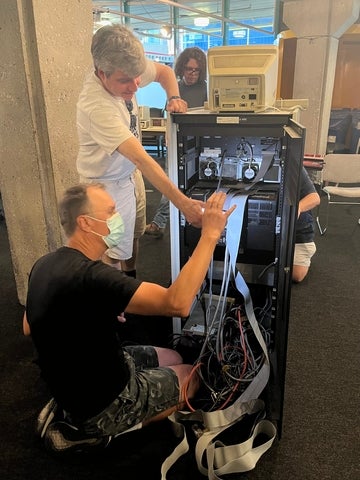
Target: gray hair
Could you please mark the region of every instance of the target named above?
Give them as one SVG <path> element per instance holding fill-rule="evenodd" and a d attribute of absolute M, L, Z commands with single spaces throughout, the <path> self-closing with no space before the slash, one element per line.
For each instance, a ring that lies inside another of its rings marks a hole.
<path fill-rule="evenodd" d="M 120 70 L 130 78 L 135 78 L 142 74 L 145 70 L 146 64 L 146 59 L 143 47 L 139 39 L 127 28 L 121 25 L 102 26 L 93 36 L 91 49 L 94 65 L 96 70 L 102 70 L 107 77 L 114 73 L 116 70 Z"/>

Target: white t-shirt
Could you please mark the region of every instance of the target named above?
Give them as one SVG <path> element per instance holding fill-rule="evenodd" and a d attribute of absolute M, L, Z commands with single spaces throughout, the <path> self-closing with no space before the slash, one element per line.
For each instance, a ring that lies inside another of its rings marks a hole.
<path fill-rule="evenodd" d="M 130 117 L 124 100 L 109 93 L 103 86 L 99 78 L 92 72 L 85 81 L 77 103 L 77 125 L 79 140 L 79 150 L 76 164 L 79 175 L 90 180 L 115 180 L 128 179 L 135 168 L 134 164 L 116 150 L 121 143 L 134 135 L 130 131 Z M 154 62 L 147 61 L 146 70 L 141 76 L 140 87 L 143 87 L 155 80 L 156 72 Z M 138 109 L 135 96 L 133 102 L 133 112 L 137 117 Z"/>
<path fill-rule="evenodd" d="M 77 161 L 77 168 L 81 182 L 91 183 L 99 181 L 103 183 L 115 202 L 117 210 L 123 218 L 125 229 L 122 239 L 119 245 L 107 251 L 111 258 L 125 260 L 132 256 L 135 223 L 137 212 L 136 190 L 145 186 L 135 182 L 135 178 L 132 174 L 135 169 L 135 165 L 116 150 L 120 144 L 133 136 L 130 130 L 130 116 L 124 100 L 115 97 L 105 90 L 100 80 L 93 71 L 87 78 L 85 82 L 77 104 L 77 124 L 79 139 L 79 151 Z M 140 88 L 155 80 L 156 74 L 155 63 L 148 61 L 146 69 L 141 77 Z M 133 101 L 133 112 L 137 117 L 138 109 L 135 95 Z"/>

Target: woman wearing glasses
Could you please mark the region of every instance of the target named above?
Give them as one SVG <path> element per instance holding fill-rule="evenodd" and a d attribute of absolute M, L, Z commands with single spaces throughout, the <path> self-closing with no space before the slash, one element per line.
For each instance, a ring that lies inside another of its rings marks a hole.
<path fill-rule="evenodd" d="M 177 58 L 175 66 L 175 74 L 178 79 L 179 89 L 181 98 L 187 102 L 189 108 L 202 107 L 207 99 L 207 88 L 206 77 L 207 73 L 206 68 L 206 55 L 199 47 L 189 47 L 182 51 Z"/>
<path fill-rule="evenodd" d="M 175 74 L 178 79 L 179 90 L 181 98 L 187 102 L 187 108 L 202 107 L 207 100 L 207 81 L 206 83 L 207 67 L 206 54 L 199 47 L 190 47 L 183 50 L 177 58 L 174 70 Z M 163 236 L 169 216 L 169 203 L 166 197 L 163 195 L 153 219 L 151 223 L 146 226 L 145 233 L 159 239 Z"/>

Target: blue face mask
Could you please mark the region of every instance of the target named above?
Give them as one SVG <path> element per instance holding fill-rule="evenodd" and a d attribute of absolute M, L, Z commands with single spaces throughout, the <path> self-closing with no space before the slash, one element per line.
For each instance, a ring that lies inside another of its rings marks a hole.
<path fill-rule="evenodd" d="M 124 233 L 125 228 L 124 227 L 124 223 L 122 218 L 118 212 L 115 212 L 111 217 L 106 220 L 101 220 L 91 216 L 87 215 L 90 219 L 96 220 L 103 223 L 106 223 L 109 230 L 109 234 L 105 236 L 93 231 L 90 232 L 101 237 L 107 246 L 110 248 L 117 246 L 122 238 Z"/>

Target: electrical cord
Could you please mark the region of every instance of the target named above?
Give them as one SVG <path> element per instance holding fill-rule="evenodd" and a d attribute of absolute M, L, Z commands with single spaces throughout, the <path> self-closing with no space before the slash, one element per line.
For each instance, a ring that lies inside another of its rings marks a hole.
<path fill-rule="evenodd" d="M 201 381 L 201 398 L 196 399 L 202 403 L 201 409 L 208 411 L 212 411 L 224 408 L 237 399 L 246 389 L 260 371 L 266 359 L 265 353 L 247 317 L 243 297 L 236 298 L 236 304 L 228 308 L 229 288 L 234 286 L 230 283 L 234 280 L 228 247 L 225 251 L 223 263 L 223 272 L 219 295 L 213 295 L 214 261 L 210 263 L 208 271 L 208 290 L 207 305 L 202 304 L 204 315 L 204 333 L 199 353 L 193 364 L 191 375 L 197 374 Z M 271 320 L 272 298 L 271 291 L 269 288 L 264 300 L 264 305 L 257 307 L 253 310 L 257 324 L 266 346 L 270 346 L 271 336 Z M 189 409 L 195 409 L 184 391 L 183 396 Z M 261 274 L 262 276 L 271 265 L 267 265 Z"/>
<path fill-rule="evenodd" d="M 203 387 L 208 391 L 208 398 L 204 399 L 206 411 L 212 411 L 224 408 L 237 398 L 247 387 L 249 383 L 253 380 L 261 368 L 265 360 L 265 356 L 258 344 L 254 334 L 245 314 L 244 305 L 238 305 L 233 307 L 223 315 L 216 327 L 216 331 L 208 330 L 198 358 L 194 364 L 194 369 L 200 377 Z M 263 320 L 271 305 L 268 296 L 263 307 L 257 309 Z M 265 328 L 259 323 L 259 327 L 264 338 L 268 344 L 270 338 Z M 189 409 L 192 404 L 188 403 Z"/>
<path fill-rule="evenodd" d="M 223 171 L 223 167 L 226 151 L 227 153 L 227 149 L 224 149 L 224 150 L 221 157 L 220 161 L 219 172 L 219 178 L 216 190 L 216 192 L 218 192 L 221 186 L 222 177 Z"/>

